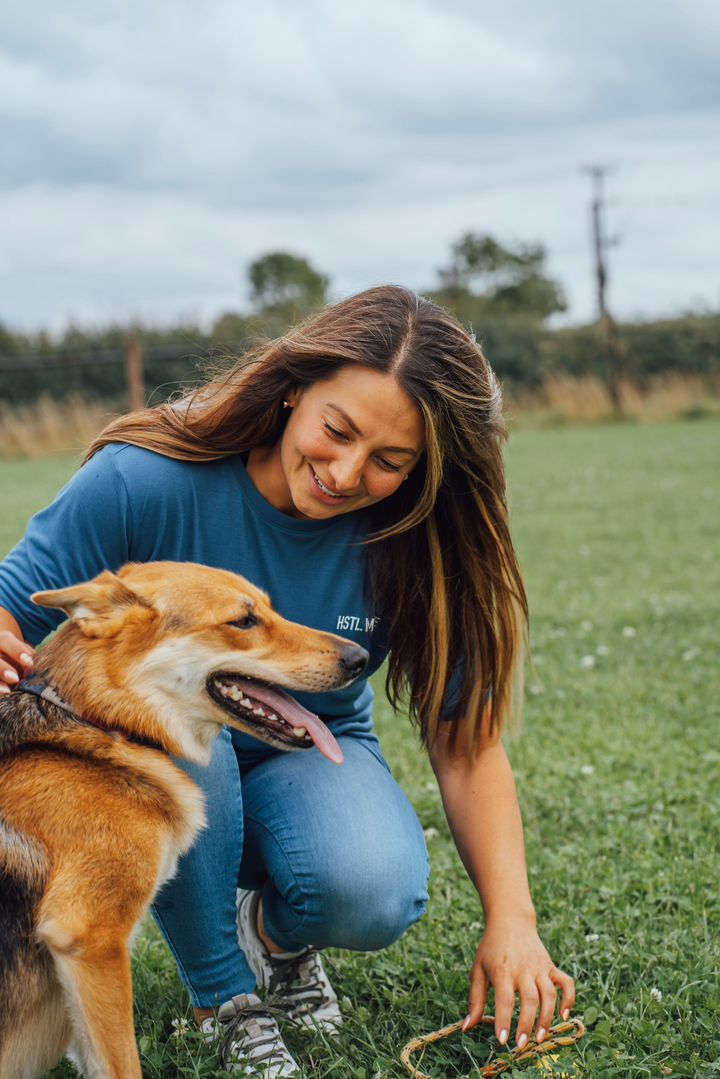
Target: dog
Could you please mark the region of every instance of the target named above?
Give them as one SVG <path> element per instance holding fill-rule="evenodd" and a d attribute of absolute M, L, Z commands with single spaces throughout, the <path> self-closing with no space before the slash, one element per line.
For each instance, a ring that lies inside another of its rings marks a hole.
<path fill-rule="evenodd" d="M 202 794 L 169 755 L 207 764 L 213 740 L 225 724 L 255 736 L 277 749 L 301 752 L 315 746 L 333 762 L 342 763 L 342 752 L 327 726 L 277 686 L 314 692 L 343 688 L 362 673 L 369 657 L 364 649 L 337 636 L 291 623 L 274 612 L 266 595 L 235 573 L 189 563 L 128 564 L 115 574 L 107 570 L 88 583 L 33 595 L 36 604 L 63 609 L 70 618 L 43 648 L 15 692 L 0 697 L 0 1079 L 32 1079 L 43 1074 L 68 1050 L 90 1079 L 142 1079 L 133 1028 L 130 947 L 152 899 L 205 823 Z"/>

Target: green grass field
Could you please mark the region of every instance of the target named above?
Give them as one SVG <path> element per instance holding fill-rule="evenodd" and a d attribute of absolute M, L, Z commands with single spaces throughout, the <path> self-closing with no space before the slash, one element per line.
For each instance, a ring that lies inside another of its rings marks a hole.
<path fill-rule="evenodd" d="M 523 432 L 514 437 L 507 453 L 514 532 L 529 585 L 536 678 L 529 674 L 522 735 L 508 741 L 525 821 L 530 878 L 542 936 L 558 964 L 574 975 L 589 1034 L 556 1067 L 578 1064 L 577 1076 L 720 1075 L 720 856 L 720 681 L 718 674 L 720 567 L 720 424 L 702 421 L 642 427 L 616 426 Z M 400 1047 L 412 1036 L 464 1016 L 468 972 L 483 916 L 452 846 L 432 774 L 404 720 L 378 701 L 377 722 L 385 752 L 427 831 L 432 868 L 429 913 L 398 944 L 378 954 L 330 953 L 346 1023 L 334 1040 L 290 1028 L 285 1035 L 307 1075 L 337 1079 L 382 1079 L 406 1074 L 398 1062 Z M 171 1020 L 191 1014 L 166 949 L 150 926 L 141 940 L 134 961 L 138 1035 L 146 1077 L 218 1076 L 216 1061 L 191 1028 L 179 1038 Z M 4 509 L 0 539 L 5 550 L 17 538 L 29 513 L 44 504 L 70 473 L 68 458 L 0 464 Z M 495 1043 L 486 1030 L 428 1048 L 421 1069 L 437 1076 L 465 1075 L 484 1063 Z M 64 1064 L 55 1069 L 56 1077 L 75 1074 Z M 514 1069 L 539 1074 L 532 1063 Z"/>

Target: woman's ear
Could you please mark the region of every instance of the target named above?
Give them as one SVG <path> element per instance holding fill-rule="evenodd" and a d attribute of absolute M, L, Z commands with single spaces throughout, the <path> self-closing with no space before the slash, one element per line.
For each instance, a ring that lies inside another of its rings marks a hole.
<path fill-rule="evenodd" d="M 286 401 L 289 407 L 294 407 L 300 395 L 300 387 L 294 386 L 287 391 L 284 396 L 284 402 Z"/>

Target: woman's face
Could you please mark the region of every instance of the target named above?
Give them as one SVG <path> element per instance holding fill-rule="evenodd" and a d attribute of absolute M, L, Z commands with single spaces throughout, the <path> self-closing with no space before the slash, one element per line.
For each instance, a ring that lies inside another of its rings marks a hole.
<path fill-rule="evenodd" d="M 281 440 L 266 459 L 265 483 L 250 457 L 248 471 L 258 489 L 277 508 L 294 517 L 322 519 L 363 508 L 392 495 L 415 465 L 425 447 L 425 435 L 423 417 L 393 377 L 356 364 L 344 366 L 332 379 L 315 383 L 303 390 L 291 390 L 286 398 L 292 410 Z"/>

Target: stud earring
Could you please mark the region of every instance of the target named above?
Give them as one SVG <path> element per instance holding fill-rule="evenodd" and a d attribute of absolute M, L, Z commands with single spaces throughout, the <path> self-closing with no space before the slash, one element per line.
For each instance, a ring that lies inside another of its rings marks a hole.
<path fill-rule="evenodd" d="M 404 476 L 404 480 L 402 481 L 405 481 L 409 479 L 409 473 Z"/>
<path fill-rule="evenodd" d="M 290 407 L 289 403 L 287 400 L 283 400 L 283 408 L 287 408 Z"/>

